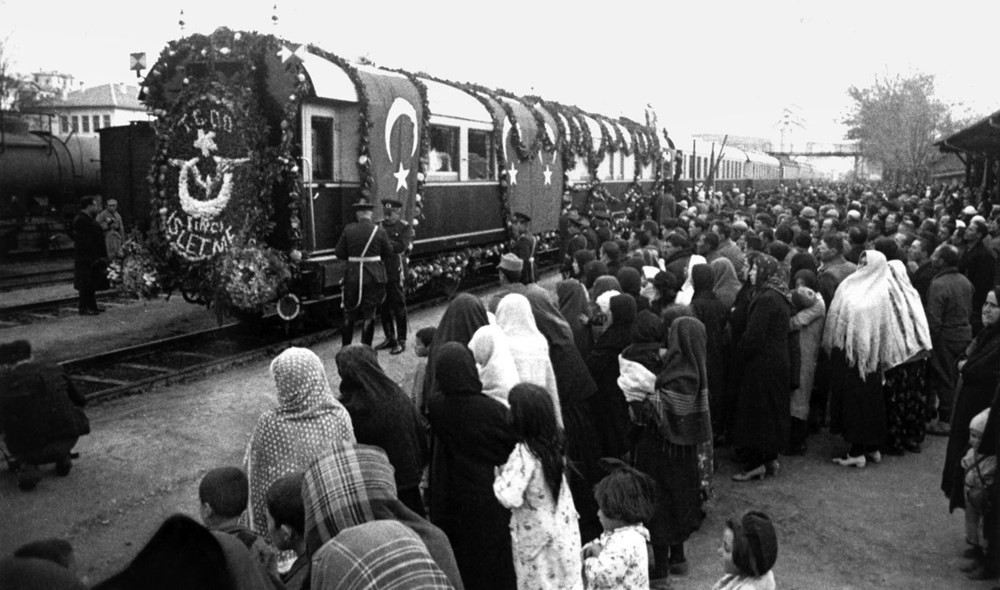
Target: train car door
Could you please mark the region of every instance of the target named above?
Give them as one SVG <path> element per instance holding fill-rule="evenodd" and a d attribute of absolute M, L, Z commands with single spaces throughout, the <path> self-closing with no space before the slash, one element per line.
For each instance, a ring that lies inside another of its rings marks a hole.
<path fill-rule="evenodd" d="M 343 227 L 354 219 L 346 209 L 345 190 L 357 190 L 356 171 L 349 164 L 354 160 L 347 155 L 352 147 L 356 150 L 356 145 L 348 145 L 353 134 L 348 131 L 348 120 L 356 125 L 357 117 L 350 118 L 351 107 L 323 101 L 323 103 L 307 103 L 302 105 L 302 147 L 303 209 L 308 237 L 306 244 L 313 254 L 332 253 Z"/>

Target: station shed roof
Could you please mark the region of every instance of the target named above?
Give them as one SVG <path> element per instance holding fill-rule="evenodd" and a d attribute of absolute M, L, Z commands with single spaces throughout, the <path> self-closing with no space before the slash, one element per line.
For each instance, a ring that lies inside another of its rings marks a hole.
<path fill-rule="evenodd" d="M 962 152 L 982 154 L 1000 154 L 1000 111 L 996 111 L 983 119 L 935 143 L 942 152 L 949 153 Z"/>

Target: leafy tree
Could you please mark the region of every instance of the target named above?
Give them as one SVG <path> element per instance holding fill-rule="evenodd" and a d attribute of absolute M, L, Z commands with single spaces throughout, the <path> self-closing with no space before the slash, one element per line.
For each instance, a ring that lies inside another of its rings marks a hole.
<path fill-rule="evenodd" d="M 848 138 L 857 139 L 863 156 L 882 165 L 884 178 L 901 182 L 923 180 L 929 163 L 936 153 L 933 143 L 937 137 L 958 129 L 958 123 L 953 120 L 949 106 L 934 96 L 934 76 L 920 73 L 911 76 L 877 77 L 873 85 L 866 88 L 850 87 L 848 93 L 854 103 L 844 123 L 849 126 Z"/>

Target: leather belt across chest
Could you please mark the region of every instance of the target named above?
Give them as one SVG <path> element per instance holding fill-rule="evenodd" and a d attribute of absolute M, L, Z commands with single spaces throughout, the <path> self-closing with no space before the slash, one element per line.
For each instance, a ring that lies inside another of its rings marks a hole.
<path fill-rule="evenodd" d="M 349 257 L 347 262 L 356 263 L 375 262 L 379 262 L 382 260 L 380 256 L 364 256 L 360 257 Z"/>

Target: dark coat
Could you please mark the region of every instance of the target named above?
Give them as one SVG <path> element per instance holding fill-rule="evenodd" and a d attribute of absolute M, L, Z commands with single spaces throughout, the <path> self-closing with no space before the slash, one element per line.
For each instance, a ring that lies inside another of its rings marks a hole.
<path fill-rule="evenodd" d="M 782 294 L 773 289 L 766 288 L 757 292 L 749 307 L 746 328 L 738 344 L 738 353 L 742 362 L 742 376 L 736 401 L 734 432 L 735 444 L 772 455 L 783 448 L 788 438 L 791 372 L 788 341 L 789 335 L 790 305 Z"/>
<path fill-rule="evenodd" d="M 964 508 L 964 473 L 959 462 L 969 447 L 970 425 L 971 419 L 991 405 L 1000 376 L 1000 330 L 995 327 L 981 333 L 970 347 L 971 353 L 961 371 L 961 388 L 955 398 L 948 444 L 942 476 L 941 489 L 950 500 L 950 509 Z"/>
<path fill-rule="evenodd" d="M 972 284 L 974 289 L 970 319 L 974 334 L 978 333 L 982 328 L 981 310 L 989 291 L 995 286 L 995 270 L 996 260 L 994 254 L 981 240 L 980 241 L 964 252 L 959 265 L 959 269 L 969 280 Z"/>
<path fill-rule="evenodd" d="M 705 326 L 707 339 L 706 354 L 706 366 L 713 424 L 722 419 L 724 412 L 722 403 L 726 396 L 726 352 L 729 348 L 730 336 L 728 324 L 729 318 L 729 309 L 715 295 L 712 291 L 695 293 L 690 305 L 695 315 Z"/>
<path fill-rule="evenodd" d="M 107 280 L 104 274 L 107 255 L 103 229 L 94 218 L 85 212 L 80 211 L 73 221 L 74 251 L 74 288 L 80 291 L 95 291 L 107 288 Z"/>
<path fill-rule="evenodd" d="M 52 442 L 80 437 L 90 432 L 89 420 L 81 409 L 87 402 L 67 378 L 62 368 L 53 364 L 30 362 L 16 366 L 2 377 L 3 382 L 0 388 L 0 428 L 4 433 L 8 449 L 15 455 L 38 450 Z"/>

